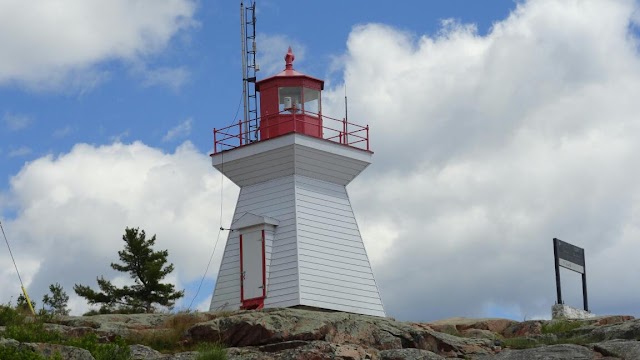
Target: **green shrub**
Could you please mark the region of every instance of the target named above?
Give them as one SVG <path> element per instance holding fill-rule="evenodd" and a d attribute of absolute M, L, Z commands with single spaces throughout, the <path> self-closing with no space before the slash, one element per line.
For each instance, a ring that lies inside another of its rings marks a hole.
<path fill-rule="evenodd" d="M 198 346 L 198 354 L 195 360 L 226 360 L 227 358 L 226 351 L 223 345 L 216 343 L 203 343 Z"/>
<path fill-rule="evenodd" d="M 26 349 L 21 349 L 10 347 L 0 347 L 0 359 L 26 360 L 43 360 L 47 358 L 34 352 Z"/>
<path fill-rule="evenodd" d="M 144 313 L 144 310 L 137 308 L 123 306 L 117 307 L 102 306 L 98 309 L 93 309 L 87 312 L 82 314 L 82 316 L 92 316 L 104 314 L 135 314 Z"/>
<path fill-rule="evenodd" d="M 547 322 L 542 324 L 542 328 L 541 330 L 542 334 L 557 334 L 566 333 L 585 325 L 585 322 L 581 321 L 569 320 L 552 320 L 554 321 Z"/>
<path fill-rule="evenodd" d="M 502 340 L 503 345 L 502 346 L 506 348 L 519 349 L 525 349 L 547 345 L 569 344 L 582 345 L 587 345 L 602 340 L 589 336 L 560 337 L 551 335 L 543 336 L 512 338 Z"/>
<path fill-rule="evenodd" d="M 0 326 L 5 326 L 14 324 L 18 324 L 24 322 L 25 316 L 12 307 L 8 305 L 0 305 Z"/>
<path fill-rule="evenodd" d="M 35 311 L 36 307 L 36 302 L 31 299 L 30 300 L 31 306 L 30 307 L 24 294 L 19 294 L 18 299 L 17 297 L 16 309 L 21 312 L 25 314 L 32 314 L 31 310 L 31 307 L 34 309 Z"/>
<path fill-rule="evenodd" d="M 144 345 L 152 348 L 157 351 L 170 353 L 178 351 L 186 351 L 190 349 L 184 347 L 181 342 L 183 335 L 170 329 L 165 331 L 158 331 L 135 333 L 126 337 L 126 342 L 131 345 L 136 344 Z"/>
<path fill-rule="evenodd" d="M 87 334 L 80 338 L 74 339 L 69 339 L 63 343 L 65 345 L 72 346 L 88 350 L 96 360 L 127 360 L 131 358 L 130 349 L 123 339 L 117 337 L 113 343 L 99 343 L 97 335 L 90 333 L 92 334 Z"/>
<path fill-rule="evenodd" d="M 96 360 L 126 360 L 130 359 L 130 351 L 128 346 L 123 339 L 117 338 L 113 343 L 100 343 L 96 334 L 87 334 L 80 338 L 71 338 L 64 336 L 58 332 L 46 330 L 43 321 L 39 319 L 29 322 L 23 320 L 12 320 L 6 327 L 4 337 L 16 340 L 20 342 L 41 343 L 50 343 L 76 347 L 88 350 Z M 7 347 L 0 347 L 0 359 L 6 359 L 29 360 L 33 359 L 38 360 L 47 358 L 29 351 L 12 349 Z M 50 359 L 63 359 L 55 356 Z"/>
<path fill-rule="evenodd" d="M 45 294 L 42 301 L 44 306 L 48 306 L 47 312 L 53 315 L 69 315 L 70 310 L 67 308 L 68 304 L 69 297 L 66 293 L 63 288 L 59 283 L 49 285 L 50 294 Z"/>
<path fill-rule="evenodd" d="M 187 312 L 181 312 L 175 314 L 167 319 L 160 328 L 154 331 L 133 333 L 125 338 L 128 344 L 139 344 L 148 346 L 158 351 L 168 353 L 188 351 L 193 350 L 193 345 L 184 341 L 187 330 L 195 324 L 203 320 L 198 314 Z"/>
<path fill-rule="evenodd" d="M 438 330 L 438 332 L 444 333 L 450 335 L 458 337 L 462 337 L 462 335 L 457 329 L 455 326 L 447 326 Z"/>
<path fill-rule="evenodd" d="M 20 342 L 31 342 L 54 343 L 59 343 L 64 339 L 60 333 L 53 331 L 49 331 L 44 328 L 44 323 L 37 320 L 32 322 L 25 322 L 21 324 L 11 324 L 6 327 L 4 337 L 16 340 Z"/>

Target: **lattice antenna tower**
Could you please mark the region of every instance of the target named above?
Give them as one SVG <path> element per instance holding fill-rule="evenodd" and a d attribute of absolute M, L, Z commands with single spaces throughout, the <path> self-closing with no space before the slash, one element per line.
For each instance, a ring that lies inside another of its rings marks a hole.
<path fill-rule="evenodd" d="M 244 144 L 258 140 L 258 104 L 256 88 L 256 74 L 259 70 L 259 66 L 256 62 L 256 55 L 257 51 L 256 42 L 256 25 L 255 2 L 251 1 L 251 5 L 245 7 L 244 2 L 241 1 L 240 6 L 241 26 L 243 87 L 244 119 Z"/>

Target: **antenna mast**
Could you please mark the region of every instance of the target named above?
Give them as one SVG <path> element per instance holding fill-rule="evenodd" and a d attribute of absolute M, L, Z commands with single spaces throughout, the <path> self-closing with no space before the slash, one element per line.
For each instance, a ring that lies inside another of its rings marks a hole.
<path fill-rule="evenodd" d="M 240 5 L 241 27 L 242 66 L 243 76 L 243 92 L 244 114 L 244 143 L 247 144 L 257 140 L 258 118 L 257 96 L 255 84 L 256 80 L 256 74 L 259 70 L 259 66 L 256 62 L 256 54 L 257 50 L 256 43 L 256 28 L 255 1 L 249 6 L 245 7 L 242 0 Z"/>
<path fill-rule="evenodd" d="M 347 85 L 345 80 L 344 90 L 345 108 L 345 121 L 348 121 L 348 110 L 347 93 Z"/>

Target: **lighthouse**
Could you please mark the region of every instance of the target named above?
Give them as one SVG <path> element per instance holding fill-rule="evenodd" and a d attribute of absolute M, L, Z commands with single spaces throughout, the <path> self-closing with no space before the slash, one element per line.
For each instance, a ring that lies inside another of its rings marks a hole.
<path fill-rule="evenodd" d="M 259 116 L 255 126 L 249 126 L 246 119 L 226 128 L 214 129 L 214 151 L 211 157 L 213 166 L 241 188 L 223 255 L 210 307 L 211 311 L 284 307 L 316 308 L 385 317 L 381 298 L 351 205 L 346 186 L 371 163 L 372 155 L 369 146 L 369 127 L 350 123 L 345 119 L 335 119 L 322 115 L 322 99 L 323 81 L 296 71 L 293 66 L 295 57 L 290 48 L 285 57 L 285 69 L 278 74 L 255 82 L 255 88 L 260 94 Z"/>

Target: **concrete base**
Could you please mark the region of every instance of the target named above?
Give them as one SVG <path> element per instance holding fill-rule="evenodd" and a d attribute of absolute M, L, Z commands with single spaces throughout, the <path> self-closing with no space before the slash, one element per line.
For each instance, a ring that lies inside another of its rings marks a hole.
<path fill-rule="evenodd" d="M 581 309 L 574 308 L 563 304 L 555 304 L 552 308 L 552 319 L 586 319 L 595 317 L 596 315 Z"/>

